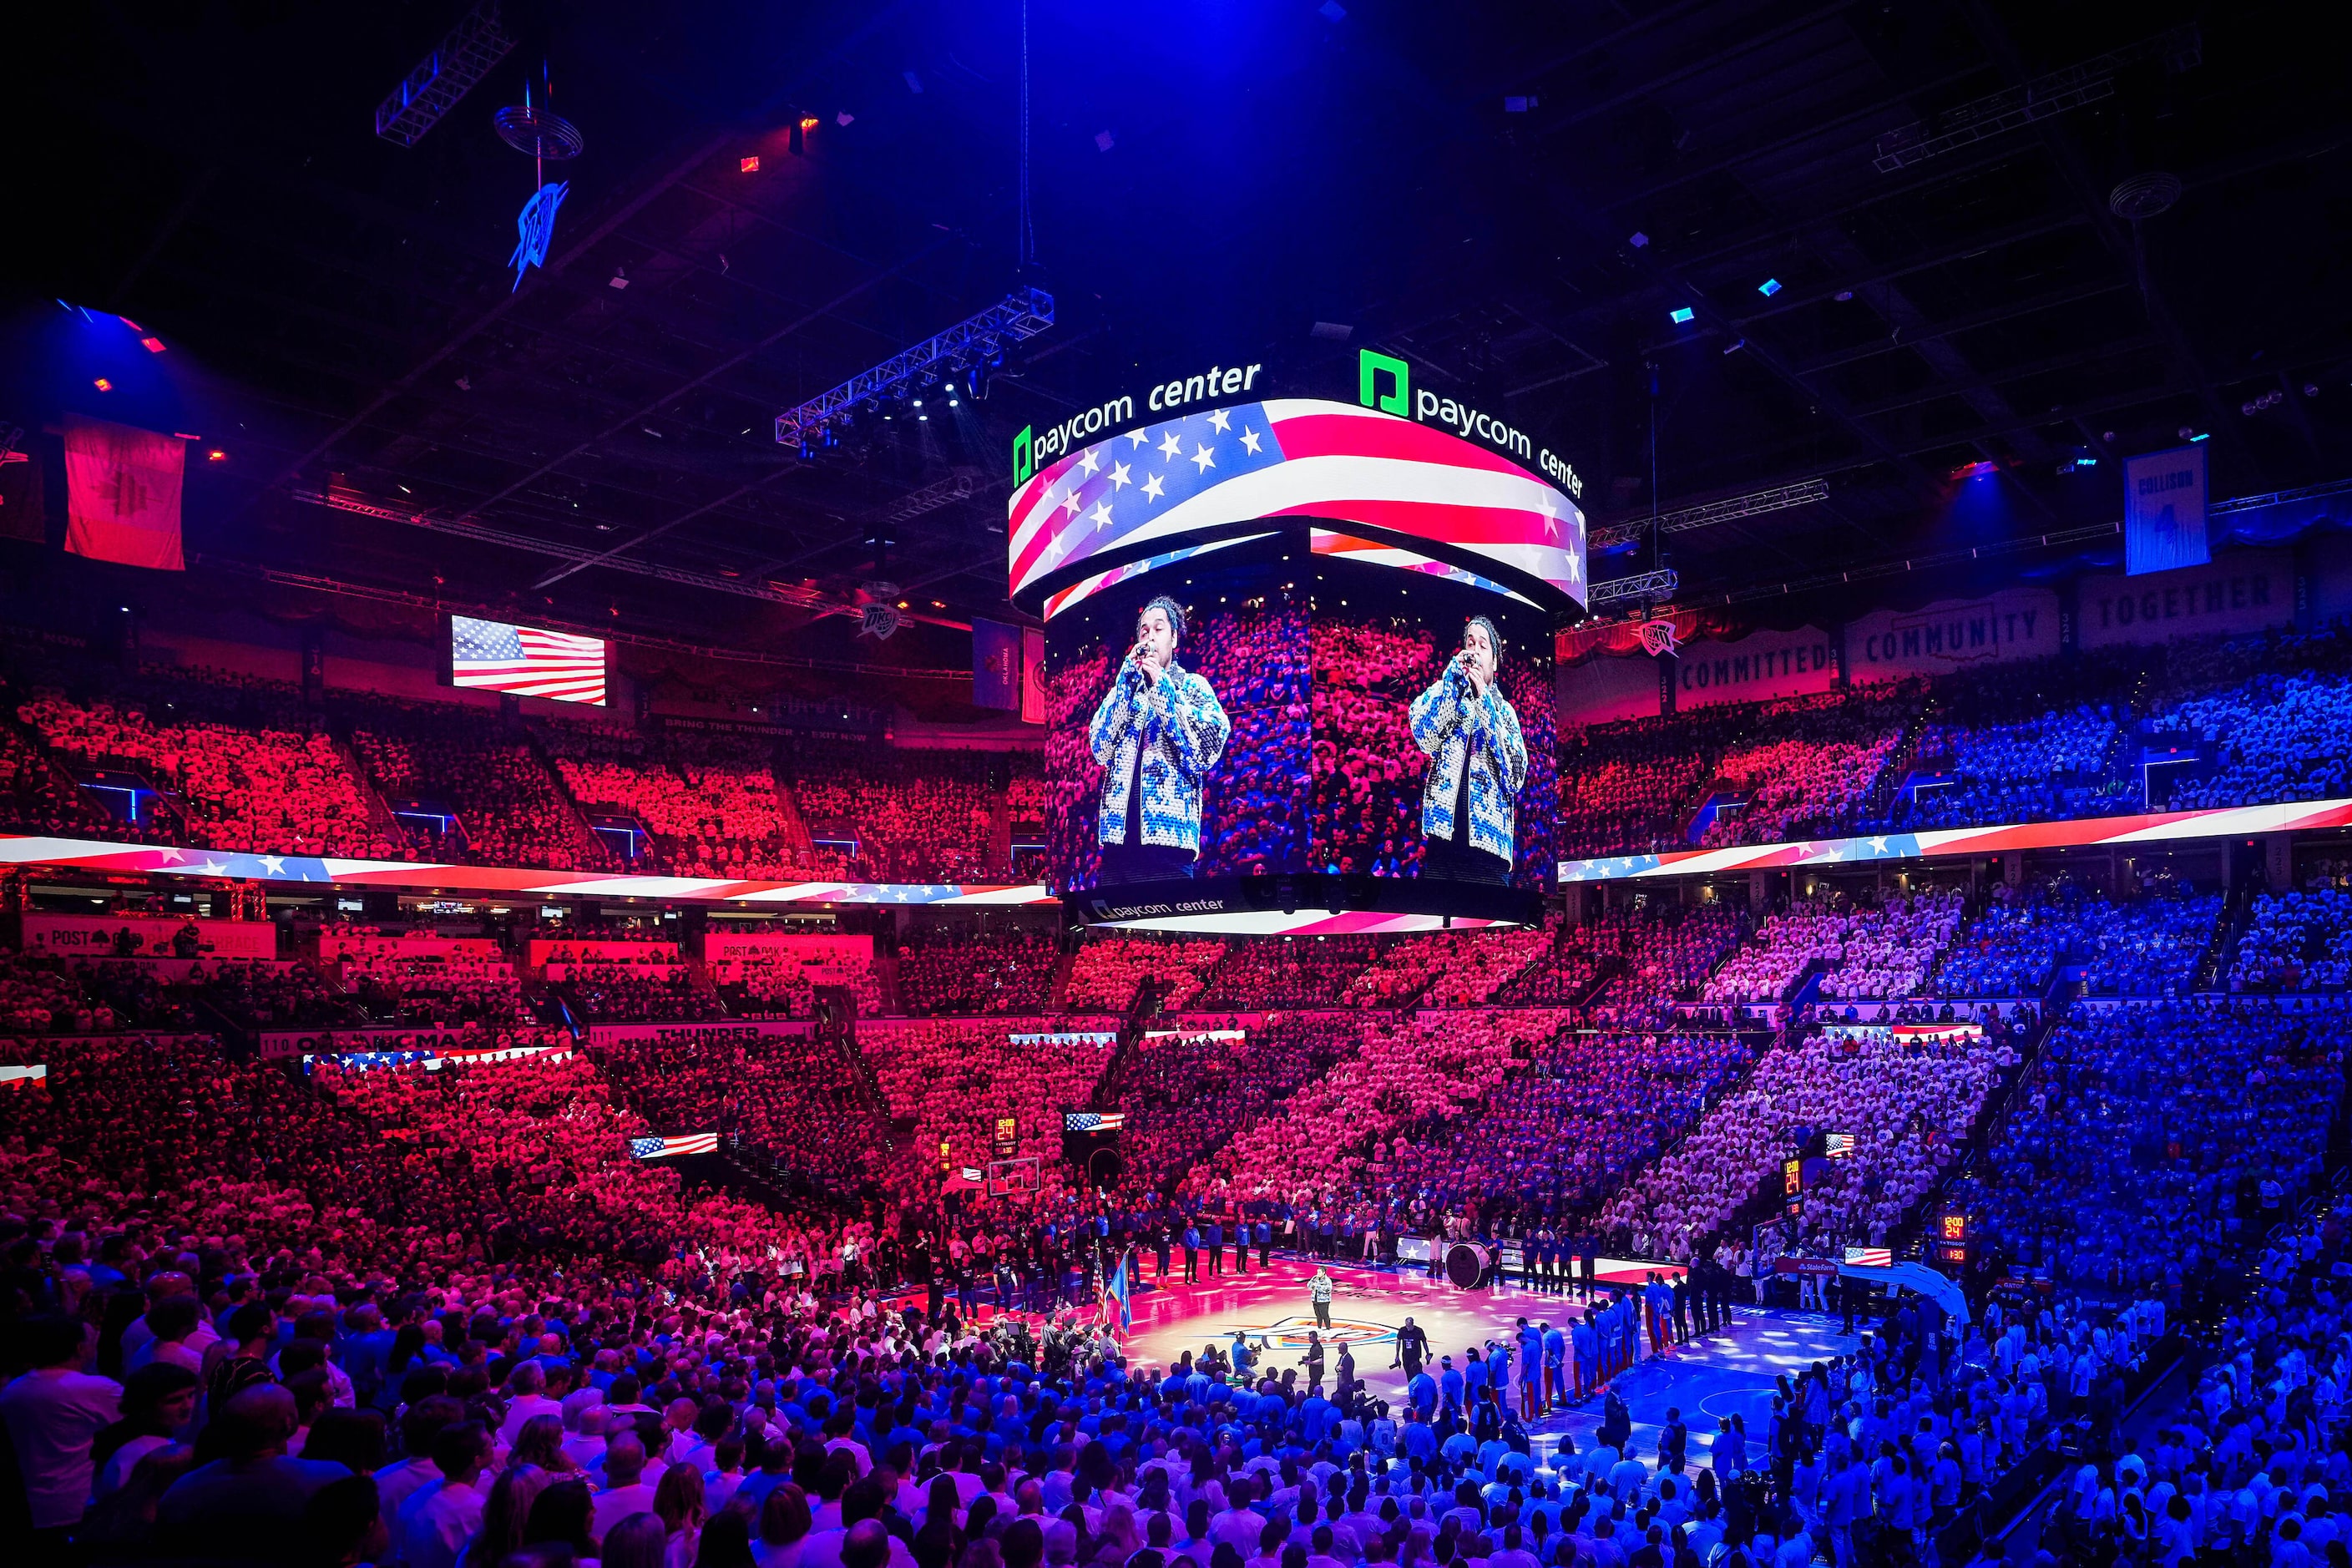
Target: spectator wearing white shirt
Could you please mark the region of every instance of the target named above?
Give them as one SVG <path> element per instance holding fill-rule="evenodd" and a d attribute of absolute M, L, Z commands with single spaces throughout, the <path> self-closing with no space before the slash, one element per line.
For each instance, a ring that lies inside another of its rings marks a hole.
<path fill-rule="evenodd" d="M 605 1485 L 593 1502 L 593 1531 L 600 1537 L 630 1514 L 652 1510 L 656 1487 L 642 1479 L 647 1463 L 645 1445 L 633 1431 L 614 1436 L 607 1445 L 605 1455 Z"/>
<path fill-rule="evenodd" d="M 480 1424 L 468 1422 L 445 1427 L 434 1439 L 433 1458 L 441 1478 L 415 1490 L 399 1509 L 391 1545 L 395 1555 L 404 1558 L 409 1568 L 456 1568 L 464 1549 L 479 1528 L 487 1499 L 479 1482 L 493 1451 L 490 1435 Z"/>
<path fill-rule="evenodd" d="M 23 1329 L 31 1368 L 0 1390 L 0 1412 L 16 1451 L 34 1531 L 55 1532 L 61 1547 L 63 1532 L 79 1521 L 92 1485 L 91 1439 L 120 1415 L 123 1387 L 112 1380 L 83 1372 L 87 1341 L 81 1322 L 62 1316 L 33 1320 Z"/>

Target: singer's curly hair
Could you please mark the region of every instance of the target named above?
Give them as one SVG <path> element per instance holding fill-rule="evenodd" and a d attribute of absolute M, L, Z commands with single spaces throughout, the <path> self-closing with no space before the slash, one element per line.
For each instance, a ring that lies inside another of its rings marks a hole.
<path fill-rule="evenodd" d="M 1162 595 L 1152 598 L 1138 611 L 1139 625 L 1143 615 L 1154 608 L 1161 609 L 1166 615 L 1176 642 L 1180 644 L 1183 641 L 1186 630 L 1186 619 L 1183 610 L 1171 597 Z"/>
<path fill-rule="evenodd" d="M 1494 623 L 1486 616 L 1473 616 L 1465 624 L 1465 643 L 1469 629 L 1474 626 L 1482 627 L 1486 632 L 1498 667 L 1506 647 L 1505 640 L 1500 635 Z"/>

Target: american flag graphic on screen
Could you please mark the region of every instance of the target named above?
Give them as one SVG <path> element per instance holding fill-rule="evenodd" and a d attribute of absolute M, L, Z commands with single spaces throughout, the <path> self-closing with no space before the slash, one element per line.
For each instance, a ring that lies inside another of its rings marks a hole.
<path fill-rule="evenodd" d="M 606 643 L 598 638 L 458 616 L 452 616 L 452 674 L 455 686 L 603 706 L 605 702 Z"/>
<path fill-rule="evenodd" d="M 714 1131 L 696 1134 L 639 1137 L 630 1139 L 630 1152 L 638 1159 L 666 1158 L 683 1155 L 717 1153 L 719 1137 Z"/>

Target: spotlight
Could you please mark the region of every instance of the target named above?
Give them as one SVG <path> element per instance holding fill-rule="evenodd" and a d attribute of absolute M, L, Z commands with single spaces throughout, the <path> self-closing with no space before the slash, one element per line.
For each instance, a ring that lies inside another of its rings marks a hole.
<path fill-rule="evenodd" d="M 166 351 L 166 346 L 159 338 L 151 335 L 142 337 L 139 340 L 142 347 L 151 353 L 161 353 Z"/>
<path fill-rule="evenodd" d="M 207 460 L 214 462 L 222 462 L 226 460 L 227 455 L 225 450 L 218 448 L 212 448 L 207 453 Z"/>
<path fill-rule="evenodd" d="M 96 389 L 101 393 L 110 392 L 113 388 L 112 382 L 108 378 L 102 376 L 94 379 L 93 384 Z"/>
<path fill-rule="evenodd" d="M 1854 297 L 1853 290 L 1843 290 L 1837 293 L 1834 298 L 1837 302 L 1850 302 Z"/>
<path fill-rule="evenodd" d="M 2210 440 L 2210 433 L 2198 433 L 2188 437 L 2192 444 L 2204 442 Z"/>
<path fill-rule="evenodd" d="M 1628 242 L 1632 247 L 1638 249 L 1646 247 L 1650 242 L 1649 238 L 1644 232 L 1637 231 L 1629 237 Z"/>
<path fill-rule="evenodd" d="M 616 265 L 615 274 L 608 281 L 608 287 L 616 289 L 625 289 L 629 285 L 625 267 Z"/>
<path fill-rule="evenodd" d="M 754 174 L 760 172 L 761 161 L 758 155 L 743 156 L 740 161 L 740 171 L 744 174 Z"/>
<path fill-rule="evenodd" d="M 1769 278 L 1759 285 L 1759 292 L 1768 298 L 1777 294 L 1783 287 L 1777 278 Z"/>
<path fill-rule="evenodd" d="M 1692 308 L 1681 307 L 1670 310 L 1670 321 L 1676 325 L 1687 324 L 1695 319 L 1695 311 Z"/>

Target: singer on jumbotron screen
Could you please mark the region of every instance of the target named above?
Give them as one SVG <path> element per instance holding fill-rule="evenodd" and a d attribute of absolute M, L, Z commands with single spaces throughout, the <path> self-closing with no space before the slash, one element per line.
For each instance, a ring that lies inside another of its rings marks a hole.
<path fill-rule="evenodd" d="M 1093 758 L 1106 769 L 1097 823 L 1103 885 L 1192 876 L 1200 852 L 1203 780 L 1224 751 L 1232 726 L 1214 692 L 1202 675 L 1182 669 L 1174 660 L 1185 626 L 1183 612 L 1164 595 L 1150 601 L 1139 615 L 1136 641 L 1090 722 L 1089 740 Z"/>
<path fill-rule="evenodd" d="M 1431 760 L 1424 788 L 1422 824 L 1427 845 L 1422 875 L 1496 884 L 1507 880 L 1512 868 L 1516 837 L 1516 801 L 1528 778 L 1528 762 L 1517 715 L 1496 682 L 1502 642 L 1492 622 L 1481 615 L 1466 622 L 1461 648 L 1447 663 L 1436 680 L 1411 703 L 1410 721 L 1414 742 Z"/>

